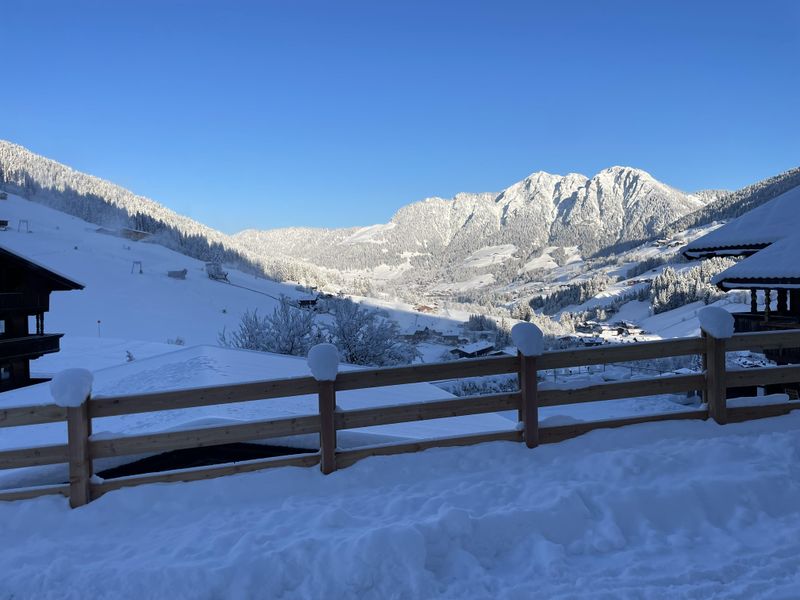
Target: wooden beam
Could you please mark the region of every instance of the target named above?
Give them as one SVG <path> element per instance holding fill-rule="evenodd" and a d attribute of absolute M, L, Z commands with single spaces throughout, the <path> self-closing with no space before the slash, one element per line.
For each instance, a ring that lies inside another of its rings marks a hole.
<path fill-rule="evenodd" d="M 139 485 L 157 483 L 187 482 L 202 480 L 278 467 L 309 467 L 314 466 L 318 463 L 320 458 L 318 452 L 293 456 L 285 456 L 200 467 L 167 471 L 150 474 L 143 474 L 105 480 L 101 483 L 92 485 L 93 495 L 97 497 L 110 491 Z"/>
<path fill-rule="evenodd" d="M 68 437 L 70 504 L 72 508 L 83 506 L 91 501 L 90 481 L 93 474 L 93 466 L 90 449 L 89 439 L 92 433 L 92 425 L 88 402 L 84 401 L 80 406 L 67 408 L 67 429 Z"/>
<path fill-rule="evenodd" d="M 0 470 L 62 463 L 66 463 L 69 459 L 68 448 L 66 444 L 56 444 L 34 447 L 30 447 L 0 451 Z"/>
<path fill-rule="evenodd" d="M 336 391 L 340 391 L 444 380 L 450 379 L 476 377 L 500 374 L 516 373 L 518 366 L 517 358 L 513 356 L 498 356 L 408 366 L 404 367 L 383 368 L 343 372 L 338 373 L 335 387 Z"/>
<path fill-rule="evenodd" d="M 277 437 L 315 433 L 319 431 L 319 415 L 311 415 L 281 419 L 246 422 L 198 429 L 127 436 L 117 438 L 94 440 L 90 443 L 92 455 L 96 458 L 101 458 L 137 454 L 155 453 L 170 450 L 204 447 L 239 442 L 254 441 Z"/>
<path fill-rule="evenodd" d="M 748 406 L 728 408 L 728 423 L 735 423 L 764 418 L 769 418 L 789 414 L 791 411 L 800 409 L 800 402 L 792 402 L 768 405 Z"/>
<path fill-rule="evenodd" d="M 539 371 L 544 370 L 631 361 L 696 354 L 704 352 L 704 347 L 699 337 L 694 337 L 623 344 L 615 344 L 595 347 L 553 352 L 546 352 L 538 357 L 537 364 Z"/>
<path fill-rule="evenodd" d="M 319 390 L 318 394 L 319 416 L 320 456 L 320 469 L 323 474 L 330 474 L 336 470 L 336 453 L 337 441 L 335 417 L 336 407 L 335 381 L 318 381 Z"/>
<path fill-rule="evenodd" d="M 337 456 L 337 467 L 342 468 L 349 466 L 362 459 L 373 456 L 383 456 L 422 451 L 433 448 L 461 446 L 498 441 L 509 441 L 518 442 L 522 441 L 522 432 L 514 430 L 429 439 L 409 442 L 375 445 L 339 452 Z"/>
<path fill-rule="evenodd" d="M 470 415 L 517 409 L 520 403 L 520 393 L 498 394 L 473 396 L 408 404 L 396 404 L 360 409 L 338 411 L 335 416 L 337 429 L 352 429 L 373 426 Z"/>
<path fill-rule="evenodd" d="M 42 405 L 34 405 L 4 408 L 0 409 L 0 428 L 7 427 L 11 427 L 58 422 L 62 422 L 66 420 L 66 409 L 53 404 L 46 404 Z"/>
<path fill-rule="evenodd" d="M 69 497 L 69 485 L 57 484 L 51 485 L 30 487 L 7 490 L 0 490 L 0 501 L 13 501 L 30 499 L 46 495 L 54 495 L 58 494 Z"/>
<path fill-rule="evenodd" d="M 211 405 L 223 404 L 315 394 L 317 390 L 316 381 L 313 377 L 297 377 L 285 379 L 262 381 L 237 384 L 230 384 L 193 389 L 188 389 L 121 396 L 99 397 L 91 399 L 91 411 L 94 418 L 157 411 L 188 408 Z"/>
<path fill-rule="evenodd" d="M 800 365 L 784 365 L 786 366 L 766 367 L 762 367 L 747 369 L 737 369 L 728 371 L 727 375 L 726 384 L 728 388 L 769 385 L 800 382 Z"/>
<path fill-rule="evenodd" d="M 798 348 L 800 347 L 800 329 L 793 330 L 781 330 L 762 332 L 756 332 L 738 333 L 728 340 L 726 345 L 727 351 Z"/>
<path fill-rule="evenodd" d="M 602 429 L 617 428 L 631 425 L 672 420 L 683 420 L 706 419 L 708 415 L 707 410 L 693 410 L 623 418 L 572 424 L 560 426 L 544 427 L 540 428 L 540 443 L 555 443 L 576 437 L 595 430 Z"/>
<path fill-rule="evenodd" d="M 705 387 L 705 377 L 701 374 L 692 374 L 688 375 L 670 375 L 653 378 L 631 380 L 605 383 L 569 389 L 539 389 L 538 394 L 538 403 L 540 407 L 565 405 L 589 402 L 611 400 L 624 398 L 701 390 Z"/>

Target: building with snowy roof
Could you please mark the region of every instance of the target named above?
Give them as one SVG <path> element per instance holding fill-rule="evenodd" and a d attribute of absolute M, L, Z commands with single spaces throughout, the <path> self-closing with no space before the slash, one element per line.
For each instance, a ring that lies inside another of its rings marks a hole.
<path fill-rule="evenodd" d="M 800 230 L 800 185 L 769 201 L 703 236 L 689 243 L 682 251 L 687 258 L 693 259 L 720 256 L 749 256 L 786 237 L 796 235 Z"/>
<path fill-rule="evenodd" d="M 725 256 L 744 256 L 743 260 L 715 276 L 711 281 L 722 290 L 746 290 L 750 292 L 750 312 L 734 313 L 736 332 L 764 331 L 800 327 L 800 233 L 800 187 L 796 187 L 731 221 L 725 225 L 693 241 L 684 248 L 683 253 L 689 259 Z M 790 349 L 767 352 L 769 358 L 781 364 L 800 361 L 800 350 Z"/>
<path fill-rule="evenodd" d="M 59 352 L 61 333 L 44 333 L 44 313 L 49 312 L 49 296 L 52 291 L 81 290 L 84 286 L 30 259 L 0 247 L 0 391 L 14 389 L 34 383 L 30 375 L 30 361 L 49 353 Z M 31 333 L 29 326 L 29 317 L 35 317 L 35 331 Z"/>

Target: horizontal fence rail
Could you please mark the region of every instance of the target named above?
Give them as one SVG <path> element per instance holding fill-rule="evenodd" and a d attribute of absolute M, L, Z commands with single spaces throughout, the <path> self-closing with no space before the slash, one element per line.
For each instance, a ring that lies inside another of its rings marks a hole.
<path fill-rule="evenodd" d="M 782 415 L 800 407 L 800 401 L 759 406 L 727 407 L 726 389 L 800 383 L 800 365 L 738 369 L 726 369 L 725 352 L 800 347 L 800 330 L 736 334 L 727 340 L 709 336 L 633 343 L 550 352 L 535 356 L 501 356 L 388 368 L 362 369 L 340 372 L 332 382 L 318 381 L 313 377 L 297 377 L 161 392 L 90 398 L 80 407 L 67 409 L 50 404 L 0 408 L 0 428 L 65 423 L 69 443 L 0 450 L 0 470 L 68 463 L 70 476 L 68 483 L 0 491 L 0 500 L 21 500 L 54 493 L 68 497 L 72 506 L 80 506 L 105 493 L 129 486 L 162 482 L 192 481 L 278 467 L 319 467 L 326 474 L 365 458 L 496 441 L 524 442 L 529 446 L 563 441 L 594 430 L 669 420 L 714 418 L 719 424 Z M 317 396 L 320 410 L 313 414 L 132 435 L 92 436 L 92 420 L 96 418 L 292 397 Z M 171 451 L 282 438 L 311 434 L 320 435 L 320 450 L 299 454 L 127 476 L 99 481 L 93 477 L 95 459 L 148 456 Z M 517 411 L 520 426 L 510 430 L 372 445 L 346 450 L 337 449 L 337 431 L 497 412 Z M 519 378 L 519 391 L 342 410 L 335 405 L 337 392 L 428 382 L 512 374 Z M 538 408 L 694 391 L 703 393 L 705 406 L 699 409 L 552 426 L 539 426 Z M 565 387 L 536 383 L 547 370 L 665 358 L 700 354 L 705 371 Z"/>

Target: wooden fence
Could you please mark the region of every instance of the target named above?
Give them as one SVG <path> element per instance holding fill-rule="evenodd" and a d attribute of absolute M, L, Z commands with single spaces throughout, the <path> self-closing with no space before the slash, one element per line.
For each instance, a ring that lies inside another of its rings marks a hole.
<path fill-rule="evenodd" d="M 528 447 L 565 440 L 592 430 L 665 420 L 714 418 L 719 424 L 784 414 L 800 406 L 798 401 L 774 405 L 732 408 L 726 406 L 726 388 L 800 382 L 800 365 L 726 370 L 725 352 L 800 347 L 800 330 L 736 334 L 727 340 L 708 336 L 604 346 L 546 353 L 532 358 L 522 355 L 470 359 L 451 362 L 342 372 L 333 383 L 302 377 L 134 395 L 90 398 L 78 408 L 41 405 L 0 409 L 0 428 L 25 426 L 66 421 L 68 443 L 0 451 L 0 469 L 69 463 L 69 483 L 0 491 L 0 500 L 19 500 L 47 494 L 65 494 L 73 507 L 83 505 L 109 491 L 129 486 L 159 482 L 190 481 L 281 466 L 319 466 L 325 474 L 371 456 L 413 452 L 435 447 L 459 446 L 499 440 L 524 442 Z M 92 439 L 92 418 L 308 395 L 318 395 L 319 411 L 315 414 L 185 430 Z M 320 434 L 320 451 L 316 452 L 100 480 L 93 477 L 93 459 L 148 454 L 313 433 Z M 364 427 L 495 412 L 517 410 L 523 427 L 503 431 L 369 446 L 337 451 L 337 431 Z M 500 374 L 518 374 L 520 385 L 515 392 L 347 410 L 336 410 L 336 392 L 360 389 Z M 538 408 L 670 393 L 683 393 L 701 389 L 706 405 L 700 409 L 556 426 L 539 427 Z M 538 372 L 554 369 L 672 357 L 700 354 L 704 365 L 704 372 L 601 383 L 567 389 L 537 389 Z"/>

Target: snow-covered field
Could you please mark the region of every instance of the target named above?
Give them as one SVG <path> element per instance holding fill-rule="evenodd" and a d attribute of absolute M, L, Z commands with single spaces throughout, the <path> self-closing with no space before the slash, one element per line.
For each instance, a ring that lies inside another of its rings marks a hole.
<path fill-rule="evenodd" d="M 528 450 L 522 444 L 500 443 L 369 459 L 325 477 L 315 469 L 290 468 L 186 484 L 151 485 L 111 493 L 84 507 L 70 511 L 65 499 L 52 497 L 0 505 L 0 597 L 5 598 L 337 598 L 655 598 L 791 599 L 800 596 L 800 479 L 796 468 L 800 449 L 800 414 L 722 427 L 710 422 L 659 423 L 593 433 L 565 443 Z"/>

